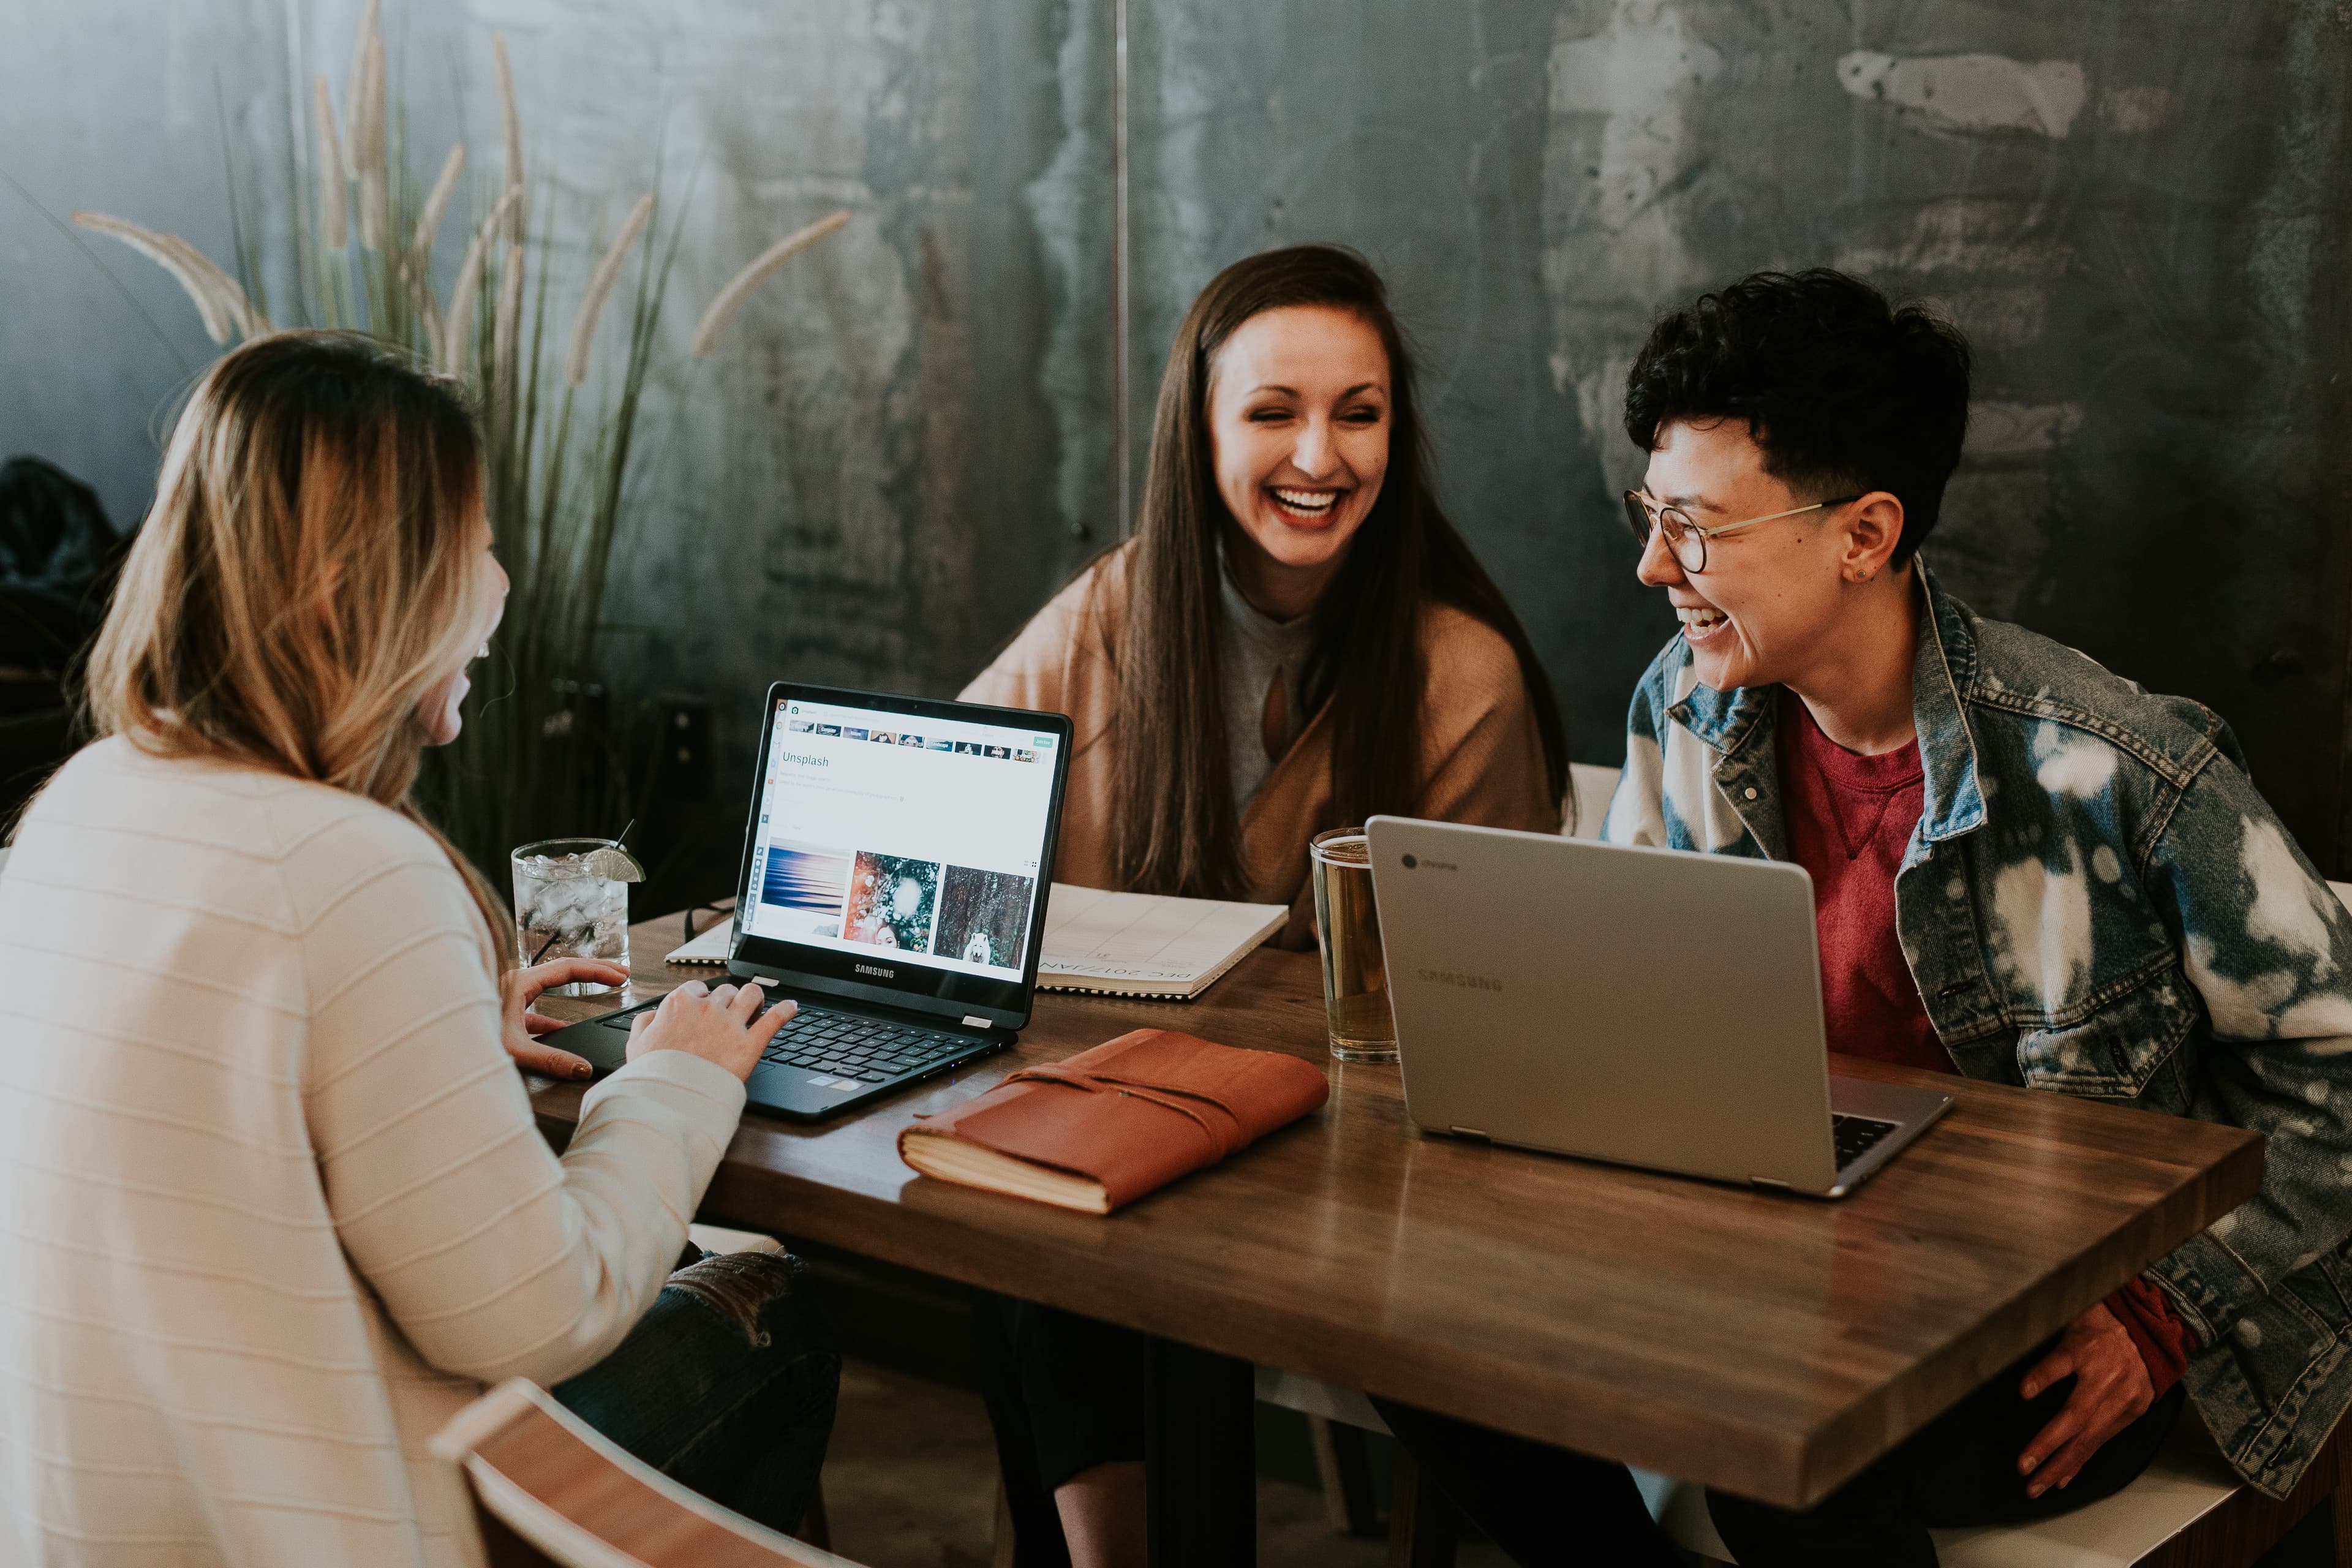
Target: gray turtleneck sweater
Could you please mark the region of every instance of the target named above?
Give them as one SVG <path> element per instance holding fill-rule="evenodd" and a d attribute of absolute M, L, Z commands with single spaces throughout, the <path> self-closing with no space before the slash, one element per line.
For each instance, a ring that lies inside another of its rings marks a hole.
<path fill-rule="evenodd" d="M 1249 603 L 1227 574 L 1220 572 L 1222 615 L 1218 643 L 1219 671 L 1231 778 L 1236 812 L 1244 811 L 1279 756 L 1304 725 L 1301 685 L 1313 645 L 1312 614 L 1286 623 L 1276 621 Z M 1265 722 L 1268 694 L 1277 679 L 1283 685 L 1283 727 L 1276 753 L 1268 754 Z"/>

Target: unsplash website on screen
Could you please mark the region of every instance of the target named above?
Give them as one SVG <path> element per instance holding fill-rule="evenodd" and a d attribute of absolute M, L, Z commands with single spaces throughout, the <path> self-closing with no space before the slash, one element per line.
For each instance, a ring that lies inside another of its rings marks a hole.
<path fill-rule="evenodd" d="M 881 948 L 938 969 L 1013 981 L 1023 973 L 1054 777 L 1054 737 L 1036 731 L 803 701 L 780 703 L 768 755 L 747 904 L 749 934 L 856 954 Z"/>

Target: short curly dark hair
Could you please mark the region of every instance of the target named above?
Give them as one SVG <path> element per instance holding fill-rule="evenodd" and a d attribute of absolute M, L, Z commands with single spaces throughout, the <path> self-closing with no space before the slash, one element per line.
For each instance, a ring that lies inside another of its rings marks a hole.
<path fill-rule="evenodd" d="M 1878 489 L 1893 493 L 1905 506 L 1905 525 L 1893 561 L 1907 562 L 1937 521 L 1944 488 L 1961 454 L 1968 419 L 1970 353 L 1958 328 L 1916 304 L 1895 310 L 1869 285 L 1831 268 L 1754 273 L 1659 320 L 1628 376 L 1623 428 L 1637 447 L 1652 451 L 1660 428 L 1678 421 L 1737 417 L 1747 420 L 1764 453 L 1765 470 L 1813 498 Z"/>

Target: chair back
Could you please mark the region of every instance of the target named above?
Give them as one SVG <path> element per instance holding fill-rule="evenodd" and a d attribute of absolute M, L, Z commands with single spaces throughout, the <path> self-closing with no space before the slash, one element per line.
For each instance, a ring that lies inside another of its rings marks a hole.
<path fill-rule="evenodd" d="M 776 1533 L 712 1502 L 629 1455 L 527 1379 L 504 1382 L 455 1416 L 431 1445 L 435 1457 L 462 1469 L 472 1497 L 491 1568 L 856 1568 L 848 1560 Z"/>
<path fill-rule="evenodd" d="M 1569 797 L 1574 810 L 1565 825 L 1570 837 L 1596 841 L 1621 773 L 1621 769 L 1573 763 L 1570 767 L 1571 786 Z"/>

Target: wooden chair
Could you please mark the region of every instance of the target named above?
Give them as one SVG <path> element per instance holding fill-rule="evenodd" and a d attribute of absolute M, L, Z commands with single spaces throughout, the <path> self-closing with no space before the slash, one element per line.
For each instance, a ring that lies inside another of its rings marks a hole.
<path fill-rule="evenodd" d="M 1576 809 L 1569 836 L 1593 840 L 1600 837 L 1600 828 L 1622 770 L 1617 768 L 1571 763 L 1570 799 Z"/>
<path fill-rule="evenodd" d="M 846 1559 L 773 1532 L 705 1499 L 628 1455 L 529 1381 L 517 1378 L 500 1384 L 456 1415 L 432 1443 L 434 1457 L 460 1469 L 471 1493 L 489 1568 L 853 1568 Z"/>

